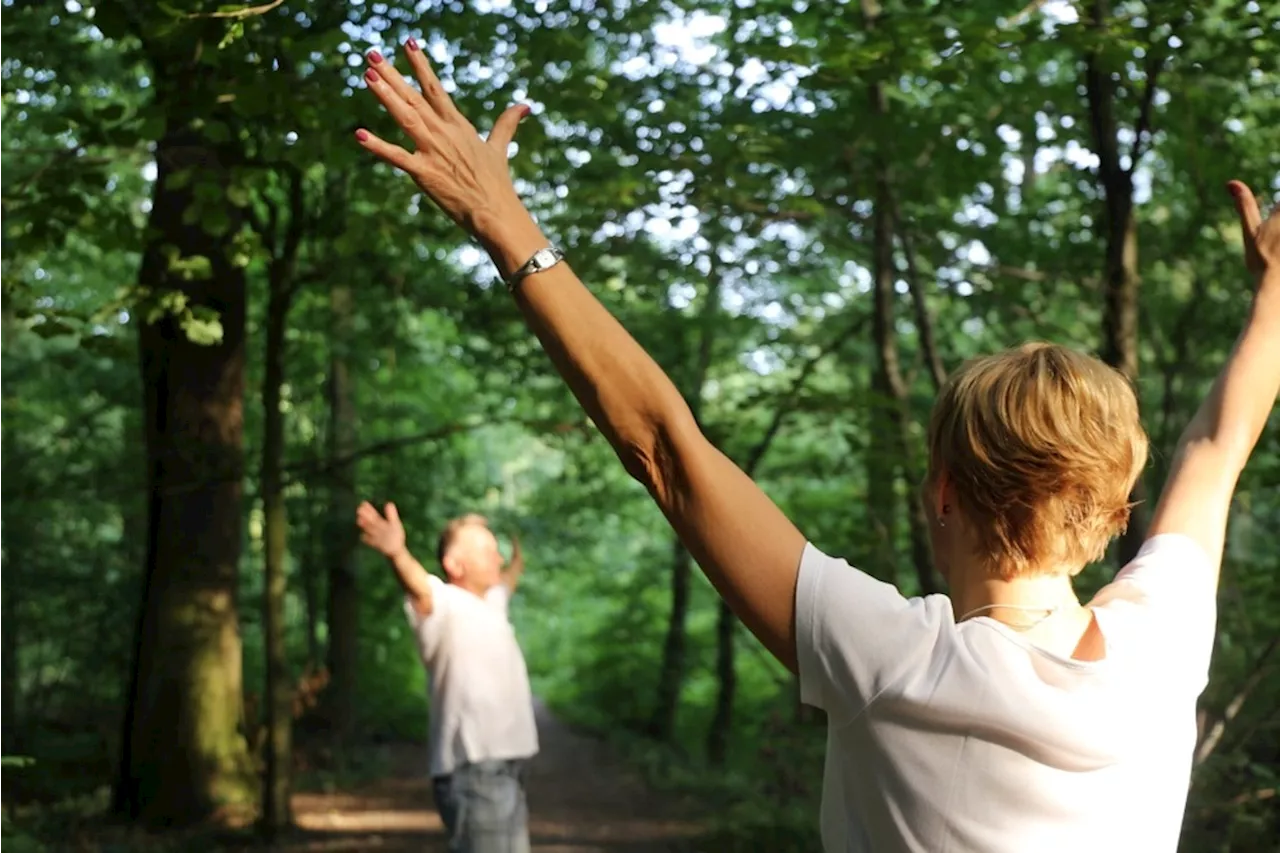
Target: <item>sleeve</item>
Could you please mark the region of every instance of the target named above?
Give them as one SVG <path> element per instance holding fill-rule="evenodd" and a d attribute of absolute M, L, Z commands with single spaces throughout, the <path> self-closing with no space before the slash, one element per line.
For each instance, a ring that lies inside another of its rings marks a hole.
<path fill-rule="evenodd" d="M 432 608 L 431 613 L 424 615 L 418 612 L 411 597 L 406 594 L 403 604 L 403 610 L 411 628 L 420 641 L 424 650 L 434 642 L 439 627 L 448 608 L 449 598 L 445 583 L 435 575 L 428 575 L 432 596 Z"/>
<path fill-rule="evenodd" d="M 914 667 L 926 665 L 943 639 L 946 627 L 954 621 L 946 596 L 907 599 L 892 585 L 877 580 L 849 565 L 845 560 L 829 557 L 807 543 L 801 559 L 796 596 L 796 639 L 801 701 L 825 710 L 834 724 L 855 719 L 880 693 Z"/>
<path fill-rule="evenodd" d="M 505 618 L 509 618 L 509 603 L 511 596 L 511 590 L 505 583 L 499 582 L 489 589 L 485 596 L 485 600 L 488 605 L 499 612 Z"/>
<path fill-rule="evenodd" d="M 1147 540 L 1132 561 L 1120 571 L 1113 582 L 1102 589 L 1091 603 L 1095 611 L 1105 613 L 1104 634 L 1115 636 L 1118 642 L 1131 648 L 1150 649 L 1154 658 L 1148 664 L 1150 673 L 1193 690 L 1198 695 L 1207 684 L 1217 618 L 1215 573 L 1209 556 L 1195 540 L 1185 534 L 1159 534 Z"/>

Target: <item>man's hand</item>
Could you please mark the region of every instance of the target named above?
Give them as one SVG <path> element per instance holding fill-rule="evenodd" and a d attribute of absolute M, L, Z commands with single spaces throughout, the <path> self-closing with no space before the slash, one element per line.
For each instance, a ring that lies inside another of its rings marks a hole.
<path fill-rule="evenodd" d="M 422 616 L 429 615 L 434 609 L 429 575 L 407 549 L 405 534 L 394 503 L 385 504 L 385 518 L 367 501 L 360 504 L 357 510 L 357 523 L 362 533 L 362 541 L 388 559 L 395 571 L 398 579 L 418 614 Z"/>
<path fill-rule="evenodd" d="M 389 559 L 393 559 L 406 551 L 406 542 L 405 533 L 394 504 L 389 502 L 385 506 L 385 517 L 378 512 L 368 501 L 361 503 L 357 510 L 357 523 L 362 533 L 361 538 L 363 542 Z"/>
<path fill-rule="evenodd" d="M 502 581 L 509 591 L 514 592 L 524 569 L 524 561 L 518 533 L 513 530 L 510 534 L 512 545 L 512 556 L 502 574 Z"/>

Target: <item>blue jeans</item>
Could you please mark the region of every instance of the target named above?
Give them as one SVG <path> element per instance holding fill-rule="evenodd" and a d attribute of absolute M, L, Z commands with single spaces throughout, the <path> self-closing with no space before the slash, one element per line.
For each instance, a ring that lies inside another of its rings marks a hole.
<path fill-rule="evenodd" d="M 530 853 L 527 808 L 522 780 L 523 761 L 502 760 L 471 763 L 460 766 L 451 775 L 432 777 L 435 802 L 448 834 L 450 853 Z"/>

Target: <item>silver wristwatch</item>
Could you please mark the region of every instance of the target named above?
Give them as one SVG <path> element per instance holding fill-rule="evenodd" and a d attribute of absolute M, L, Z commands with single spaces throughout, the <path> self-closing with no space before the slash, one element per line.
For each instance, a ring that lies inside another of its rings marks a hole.
<path fill-rule="evenodd" d="M 506 282 L 508 289 L 514 289 L 517 284 L 527 276 L 546 270 L 563 260 L 564 256 L 563 252 L 558 248 L 550 246 L 539 250 L 524 264 L 512 273 Z"/>

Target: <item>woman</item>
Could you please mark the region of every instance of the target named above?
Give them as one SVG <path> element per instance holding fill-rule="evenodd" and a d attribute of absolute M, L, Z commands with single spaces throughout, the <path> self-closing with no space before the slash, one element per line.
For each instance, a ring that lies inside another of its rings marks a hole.
<path fill-rule="evenodd" d="M 421 51 L 410 41 L 406 53 L 421 93 L 376 53 L 370 55 L 366 84 L 416 146 L 412 152 L 360 130 L 360 145 L 405 172 L 487 250 L 547 353 L 632 475 L 646 487 L 715 587 L 763 644 L 800 677 L 803 700 L 827 711 L 829 727 L 821 823 L 828 851 L 1173 851 L 1177 845 L 1195 738 L 1194 702 L 1206 683 L 1215 619 L 1215 592 L 1231 495 L 1280 390 L 1280 224 L 1262 220 L 1249 189 L 1232 182 L 1257 287 L 1243 333 L 1210 394 L 1185 432 L 1141 552 L 1091 603 L 1079 603 L 1070 581 L 1128 523 L 1128 495 L 1147 458 L 1134 393 L 1118 374 L 1094 359 L 1057 346 L 1033 344 L 972 362 L 952 376 L 931 416 L 928 497 L 936 559 L 952 593 L 912 599 L 816 549 L 762 492 L 702 435 L 680 394 L 663 372 L 578 280 L 524 209 L 507 171 L 506 150 L 525 108 L 515 106 L 500 115 L 486 143 L 451 103 Z"/>

